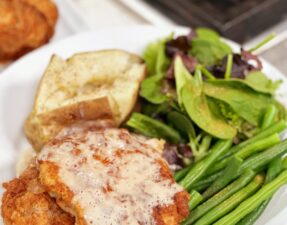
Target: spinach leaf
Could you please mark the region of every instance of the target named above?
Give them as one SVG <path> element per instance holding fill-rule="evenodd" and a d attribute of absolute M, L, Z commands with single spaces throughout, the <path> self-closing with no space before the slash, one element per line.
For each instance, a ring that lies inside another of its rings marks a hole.
<path fill-rule="evenodd" d="M 140 92 L 140 96 L 144 98 L 150 102 L 154 104 L 161 104 L 168 100 L 169 99 L 167 95 L 161 92 L 162 82 L 163 78 L 161 74 L 159 74 L 147 78 L 142 82 Z"/>
<path fill-rule="evenodd" d="M 243 80 L 247 85 L 256 91 L 269 94 L 274 94 L 277 89 L 282 82 L 282 80 L 278 80 L 274 82 L 273 82 L 267 78 L 267 76 L 263 73 L 259 71 L 249 73 L 246 77 L 245 80 Z"/>
<path fill-rule="evenodd" d="M 214 82 L 212 83 L 225 84 L 230 84 L 245 87 L 247 86 L 257 92 L 262 93 L 273 95 L 278 88 L 282 82 L 281 80 L 274 81 L 269 80 L 265 74 L 259 71 L 255 71 L 248 74 L 244 80 L 243 79 L 239 79 L 233 78 L 228 80 L 220 79 L 211 82 Z"/>
<path fill-rule="evenodd" d="M 259 125 L 261 117 L 265 110 L 268 105 L 272 102 L 272 98 L 268 95 L 260 94 L 246 87 L 237 85 L 232 82 L 223 82 L 211 81 L 209 82 L 205 82 L 204 87 L 204 93 L 208 96 L 222 101 L 229 105 L 237 114 L 248 122 L 253 125 Z"/>
<path fill-rule="evenodd" d="M 177 130 L 176 130 L 169 126 L 161 122 L 139 113 L 133 113 L 129 120 L 127 122 L 127 126 L 128 126 L 145 135 L 151 137 L 162 138 L 170 142 L 171 143 L 178 143 L 182 140 L 180 135 Z"/>
<path fill-rule="evenodd" d="M 211 111 L 209 107 L 207 99 L 203 92 L 203 86 L 201 78 L 199 76 L 195 76 L 192 82 L 187 83 L 183 88 L 181 93 L 181 97 L 183 102 L 184 107 L 192 121 L 198 126 L 205 131 L 210 134 L 218 138 L 225 139 L 229 139 L 233 138 L 236 134 L 236 129 L 231 126 L 221 117 Z"/>
<path fill-rule="evenodd" d="M 181 107 L 183 107 L 182 102 L 181 95 L 181 91 L 184 85 L 192 81 L 192 77 L 188 70 L 186 68 L 180 56 L 176 56 L 174 67 L 175 73 L 175 81 L 176 85 L 177 99 L 180 106 Z"/>
<path fill-rule="evenodd" d="M 211 30 L 204 28 L 200 28 L 196 30 L 197 36 L 198 37 L 193 38 L 192 41 L 191 45 L 192 47 L 190 52 L 189 53 L 197 59 L 201 64 L 205 66 L 209 66 L 217 64 L 228 54 L 232 53 L 232 50 L 229 45 L 228 45 L 222 41 L 220 39 L 219 35 L 215 32 Z"/>

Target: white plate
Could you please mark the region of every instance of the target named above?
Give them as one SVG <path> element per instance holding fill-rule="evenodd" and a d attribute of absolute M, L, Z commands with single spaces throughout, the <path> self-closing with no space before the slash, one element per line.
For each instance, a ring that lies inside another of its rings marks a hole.
<path fill-rule="evenodd" d="M 139 26 L 135 27 L 130 27 L 102 30 L 84 33 L 73 36 L 59 42 L 53 43 L 45 47 L 39 49 L 22 58 L 13 64 L 0 75 L 0 183 L 9 180 L 15 176 L 15 164 L 20 152 L 28 146 L 23 134 L 23 122 L 31 109 L 36 86 L 52 54 L 58 54 L 63 57 L 66 58 L 77 52 L 97 50 L 111 48 L 121 48 L 136 53 L 141 54 L 147 43 L 168 35 L 174 31 L 178 34 L 189 32 L 184 28 L 158 28 L 150 26 Z M 265 224 L 272 225 L 282 225 L 287 223 L 284 220 L 287 214 L 287 190 L 283 188 L 276 195 L 263 216 L 256 224 L 261 225 Z M 264 71 L 273 79 L 281 79 L 285 81 L 280 90 L 280 98 L 284 100 L 287 106 L 287 79 L 268 63 L 264 62 Z M 236 44 L 232 44 L 235 49 L 239 49 Z M 0 188 L 0 194 L 4 191 Z"/>

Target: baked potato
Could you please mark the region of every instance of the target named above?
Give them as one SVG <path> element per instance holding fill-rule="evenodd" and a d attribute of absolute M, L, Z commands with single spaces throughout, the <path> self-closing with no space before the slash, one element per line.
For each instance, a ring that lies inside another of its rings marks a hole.
<path fill-rule="evenodd" d="M 58 56 L 54 55 L 51 60 L 40 82 L 35 99 L 33 108 L 25 123 L 25 134 L 35 150 L 40 151 L 42 146 L 55 136 L 63 127 L 80 121 L 107 120 L 111 121 L 115 126 L 119 126 L 128 116 L 132 110 L 136 102 L 141 81 L 145 78 L 146 68 L 142 59 L 137 56 L 121 50 L 106 50 L 104 51 L 99 51 L 76 54 L 69 59 L 65 60 Z"/>

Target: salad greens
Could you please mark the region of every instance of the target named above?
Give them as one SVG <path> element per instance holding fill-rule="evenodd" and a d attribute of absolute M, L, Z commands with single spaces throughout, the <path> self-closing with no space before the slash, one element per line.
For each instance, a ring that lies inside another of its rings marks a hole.
<path fill-rule="evenodd" d="M 152 103 L 156 104 L 160 104 L 166 101 L 169 98 L 165 94 L 161 92 L 161 88 L 164 78 L 165 73 L 169 65 L 170 60 L 165 54 L 165 44 L 168 40 L 172 39 L 172 34 L 170 36 L 164 39 L 157 41 L 159 42 L 149 44 L 146 49 L 143 57 L 146 63 L 149 77 L 142 82 L 141 90 L 140 95 L 148 100 Z"/>
<path fill-rule="evenodd" d="M 181 94 L 183 88 L 186 84 L 194 82 L 193 81 L 193 79 L 189 72 L 188 72 L 181 59 L 180 56 L 176 56 L 175 61 L 174 69 L 175 71 L 175 82 L 176 86 L 177 100 L 179 104 L 182 108 L 183 110 L 182 94 L 182 92 Z"/>
<path fill-rule="evenodd" d="M 231 47 L 214 31 L 206 28 L 199 28 L 189 34 L 176 37 L 171 35 L 148 45 L 143 56 L 147 66 L 148 74 L 147 78 L 142 82 L 140 91 L 141 111 L 133 113 L 125 125 L 131 129 L 147 136 L 165 139 L 166 143 L 163 154 L 174 173 L 174 179 L 188 191 L 191 198 L 189 203 L 190 215 L 182 224 L 237 224 L 253 224 L 265 209 L 275 191 L 286 182 L 287 160 L 284 156 L 287 152 L 287 140 L 281 140 L 281 133 L 287 126 L 286 120 L 287 116 L 285 107 L 276 100 L 275 95 L 282 81 L 271 81 L 262 70 L 263 66 L 259 58 L 252 53 L 275 36 L 268 37 L 256 46 L 248 51 L 243 49 L 239 52 L 233 52 Z"/>
<path fill-rule="evenodd" d="M 258 125 L 262 116 L 264 111 L 271 102 L 271 97 L 263 95 L 246 88 L 244 86 L 240 87 L 239 85 L 235 85 L 227 81 L 225 82 L 219 82 L 215 81 L 213 82 L 205 82 L 204 87 L 204 93 L 208 96 L 222 101 L 227 104 L 240 116 L 248 122 L 253 125 Z"/>
<path fill-rule="evenodd" d="M 233 139 L 235 143 L 243 141 L 255 135 L 262 129 L 273 123 L 286 118 L 286 109 L 274 99 L 274 95 L 282 81 L 271 81 L 261 70 L 262 65 L 259 59 L 251 53 L 242 49 L 240 53 L 233 53 L 231 48 L 215 31 L 205 28 L 197 28 L 195 32 L 185 36 L 174 37 L 174 34 L 149 44 L 144 52 L 143 57 L 147 65 L 148 75 L 141 85 L 140 94 L 142 98 L 142 106 L 141 111 L 143 115 L 161 123 L 168 129 L 182 137 L 172 138 L 172 143 L 179 143 L 187 145 L 191 148 L 193 156 L 191 160 L 198 161 L 207 154 L 210 146 L 217 139 Z M 127 122 L 128 126 L 139 132 L 153 137 L 166 138 L 166 136 L 158 126 L 154 126 L 153 131 L 142 125 L 142 119 L 136 114 Z M 264 114 L 268 109 L 272 116 L 268 116 L 270 121 L 261 125 Z M 259 44 L 260 46 L 272 37 L 270 37 Z M 175 154 L 182 158 L 181 152 Z M 249 61 L 255 61 L 257 65 Z M 256 51 L 257 47 L 251 50 Z M 269 110 L 271 104 L 273 108 Z"/>
<path fill-rule="evenodd" d="M 191 45 L 192 47 L 189 53 L 196 58 L 199 62 L 200 63 L 205 66 L 210 66 L 215 64 L 219 62 L 225 56 L 230 53 L 232 53 L 232 50 L 229 45 L 228 45 L 220 39 L 220 36 L 215 32 L 209 29 L 205 28 L 198 28 L 196 31 L 197 36 L 196 37 L 192 39 Z"/>
<path fill-rule="evenodd" d="M 233 138 L 236 134 L 236 129 L 227 123 L 223 118 L 218 116 L 210 110 L 206 96 L 204 95 L 203 84 L 200 75 L 194 77 L 191 82 L 185 85 L 181 92 L 184 107 L 192 121 L 202 129 L 213 136 L 222 139 L 229 139 Z"/>

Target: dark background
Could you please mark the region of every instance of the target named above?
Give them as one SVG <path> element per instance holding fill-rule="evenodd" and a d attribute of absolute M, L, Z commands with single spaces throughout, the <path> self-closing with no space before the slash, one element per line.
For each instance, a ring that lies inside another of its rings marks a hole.
<path fill-rule="evenodd" d="M 159 10 L 170 19 L 181 25 L 193 27 L 203 26 L 212 28 L 218 31 L 222 35 L 235 41 L 240 43 L 244 43 L 274 25 L 287 18 L 287 0 L 144 0 L 149 4 Z"/>

